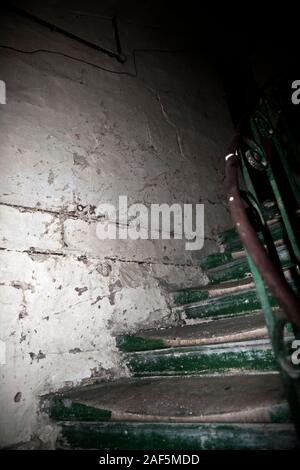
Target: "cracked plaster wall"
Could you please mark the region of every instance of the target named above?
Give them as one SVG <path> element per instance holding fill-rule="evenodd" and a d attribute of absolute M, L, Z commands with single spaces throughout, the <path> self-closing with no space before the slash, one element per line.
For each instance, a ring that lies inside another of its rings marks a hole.
<path fill-rule="evenodd" d="M 38 414 L 38 398 L 41 394 L 98 377 L 108 378 L 126 374 L 115 346 L 114 334 L 144 326 L 168 324 L 173 320 L 168 304 L 167 289 L 205 283 L 205 278 L 197 266 L 197 257 L 214 250 L 216 233 L 230 224 L 223 196 L 223 153 L 230 138 L 231 125 L 220 82 L 212 65 L 202 56 L 150 52 L 137 54 L 138 78 L 108 73 L 63 57 L 43 53 L 27 55 L 0 48 L 0 77 L 7 85 L 7 104 L 0 107 L 0 304 L 0 339 L 6 343 L 6 365 L 0 365 L 1 387 L 1 407 L 0 442 L 5 446 L 27 441 L 32 437 L 47 441 L 43 419 Z M 121 241 L 100 242 L 97 238 L 95 208 L 100 202 L 117 203 L 119 194 L 128 195 L 129 203 L 205 203 L 205 245 L 201 253 L 187 252 L 181 240 Z M 29 50 L 38 48 L 58 50 L 114 70 L 133 71 L 132 59 L 122 66 L 111 59 L 22 18 L 7 14 L 1 17 L 0 43 Z M 55 11 L 44 6 L 38 14 L 110 48 L 114 48 L 110 23 L 103 21 L 99 34 L 99 18 L 92 18 L 87 29 L 86 17 L 80 19 L 65 11 Z M 163 48 L 172 49 L 179 39 L 149 30 L 144 31 L 129 24 L 122 24 L 121 32 L 128 54 L 134 47 L 152 49 Z"/>

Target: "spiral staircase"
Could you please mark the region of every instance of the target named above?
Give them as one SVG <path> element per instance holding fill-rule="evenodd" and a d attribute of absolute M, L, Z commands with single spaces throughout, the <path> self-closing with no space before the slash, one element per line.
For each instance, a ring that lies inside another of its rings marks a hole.
<path fill-rule="evenodd" d="M 108 382 L 101 382 L 42 397 L 42 408 L 60 428 L 56 447 L 60 449 L 134 450 L 273 449 L 298 449 L 300 417 L 299 366 L 292 359 L 295 345 L 299 339 L 300 310 L 299 303 L 299 240 L 300 197 L 294 175 L 300 167 L 298 142 L 291 135 L 278 90 L 267 91 L 247 121 L 241 125 L 226 158 L 227 196 L 235 227 L 220 234 L 218 251 L 200 260 L 200 266 L 209 279 L 208 285 L 169 292 L 169 300 L 177 321 L 171 328 L 137 331 L 116 338 L 116 343 L 132 377 Z M 243 180 L 243 190 L 239 190 L 238 173 Z"/>

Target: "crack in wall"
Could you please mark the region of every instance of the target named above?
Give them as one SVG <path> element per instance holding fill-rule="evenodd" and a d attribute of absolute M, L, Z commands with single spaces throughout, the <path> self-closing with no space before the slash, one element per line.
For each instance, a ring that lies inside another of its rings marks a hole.
<path fill-rule="evenodd" d="M 167 113 L 161 100 L 161 98 L 159 92 L 157 92 L 156 95 L 158 102 L 159 102 L 162 114 L 165 120 L 169 125 L 175 129 L 177 143 L 180 155 L 184 159 L 186 158 L 184 153 L 183 151 L 180 134 L 179 133 L 178 128 L 170 119 Z"/>
<path fill-rule="evenodd" d="M 0 206 L 10 207 L 16 209 L 22 213 L 37 213 L 48 214 L 56 216 L 63 219 L 64 221 L 68 219 L 83 220 L 89 223 L 91 221 L 100 221 L 104 218 L 101 215 L 97 217 L 95 214 L 96 207 L 93 205 L 88 205 L 76 204 L 76 210 L 68 210 L 64 208 L 60 210 L 47 209 L 39 207 L 34 207 L 26 206 L 10 203 L 0 202 Z"/>
<path fill-rule="evenodd" d="M 75 258 L 79 261 L 83 261 L 83 255 L 84 257 L 84 261 L 89 261 L 87 260 L 98 262 L 110 261 L 111 262 L 117 262 L 129 264 L 148 265 L 161 265 L 175 267 L 198 267 L 198 265 L 193 265 L 190 261 L 190 265 L 188 262 L 184 263 L 175 263 L 169 262 L 162 260 L 154 260 L 150 261 L 144 260 L 136 260 L 114 257 L 105 256 L 104 258 L 94 256 L 88 257 L 85 255 L 72 254 L 65 252 L 60 252 L 48 250 L 39 250 L 31 249 L 25 250 L 9 249 L 0 247 L 0 251 L 5 252 L 18 253 L 22 254 L 23 253 L 27 254 L 34 260 L 34 256 L 45 256 L 45 258 L 53 256 L 54 257 Z"/>

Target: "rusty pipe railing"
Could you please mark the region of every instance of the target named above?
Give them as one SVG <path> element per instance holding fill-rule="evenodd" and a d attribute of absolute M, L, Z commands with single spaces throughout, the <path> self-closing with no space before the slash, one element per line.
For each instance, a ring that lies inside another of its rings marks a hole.
<path fill-rule="evenodd" d="M 282 273 L 267 253 L 263 245 L 260 241 L 251 223 L 248 218 L 240 193 L 238 181 L 238 170 L 240 157 L 238 151 L 238 147 L 240 135 L 237 133 L 231 145 L 229 153 L 225 158 L 226 163 L 225 167 L 226 177 L 225 181 L 227 197 L 232 218 L 234 222 L 239 235 L 245 248 L 252 259 L 266 285 L 284 312 L 287 318 L 300 330 L 300 300 L 291 289 L 285 279 Z"/>

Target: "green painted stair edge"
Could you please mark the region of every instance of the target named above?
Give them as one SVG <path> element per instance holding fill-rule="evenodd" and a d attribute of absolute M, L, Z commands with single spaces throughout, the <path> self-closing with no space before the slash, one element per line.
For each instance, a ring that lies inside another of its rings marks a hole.
<path fill-rule="evenodd" d="M 172 300 L 174 305 L 181 306 L 197 302 L 202 302 L 203 300 L 203 305 L 206 305 L 206 301 L 217 304 L 227 303 L 229 297 L 238 298 L 242 301 L 244 298 L 247 303 L 249 300 L 249 298 L 257 298 L 255 287 L 251 287 L 250 289 L 246 287 L 246 288 L 240 291 L 234 292 L 224 293 L 223 295 L 213 296 L 210 297 L 210 290 L 206 288 L 192 288 L 182 289 L 171 293 Z M 226 288 L 223 286 L 224 292 Z M 236 301 L 234 299 L 233 304 Z"/>
<path fill-rule="evenodd" d="M 221 265 L 229 262 L 233 261 L 232 253 L 228 251 L 226 251 L 222 253 L 214 253 L 200 259 L 198 263 L 200 267 L 204 270 L 207 270 Z"/>
<path fill-rule="evenodd" d="M 272 230 L 273 226 L 276 224 L 282 225 L 280 221 L 279 215 L 279 211 L 276 205 L 276 204 L 273 205 L 268 207 L 264 207 L 264 216 L 267 221 L 274 220 L 277 216 L 279 220 L 275 222 L 269 226 L 270 230 Z M 238 238 L 238 234 L 235 227 L 231 227 L 231 228 L 225 230 L 221 232 L 218 236 L 218 240 L 220 244 L 224 244 L 236 238 Z"/>
<path fill-rule="evenodd" d="M 180 302 L 183 302 L 183 306 L 177 305 L 177 311 L 182 314 L 182 312 L 187 319 L 201 319 L 210 318 L 231 317 L 259 310 L 261 309 L 261 304 L 255 288 L 246 290 L 221 296 L 209 298 L 205 300 L 200 299 L 198 302 L 196 292 L 193 296 L 194 303 L 187 303 L 184 301 L 192 297 L 187 295 L 185 299 L 184 296 L 179 297 Z M 272 306 L 277 306 L 277 303 L 273 296 L 269 293 L 269 299 Z M 178 303 L 178 298 L 176 300 Z M 174 308 L 176 311 L 176 306 Z"/>
<path fill-rule="evenodd" d="M 243 249 L 243 246 L 236 229 L 233 228 L 228 230 L 228 233 L 224 232 L 218 238 L 218 244 L 222 246 L 225 251 L 226 252 L 239 251 Z M 285 232 L 282 223 L 279 221 L 273 223 L 273 224 L 269 226 L 270 233 L 274 241 L 277 241 L 286 237 Z M 260 240 L 263 240 L 263 236 L 262 232 L 256 232 Z M 205 269 L 205 264 L 208 263 L 207 270 L 209 266 L 209 260 L 204 259 L 204 264 L 203 269 Z"/>
<path fill-rule="evenodd" d="M 140 333 L 129 335 L 121 335 L 116 337 L 116 345 L 119 350 L 125 353 L 130 352 L 138 352 L 155 350 L 166 349 L 170 349 L 175 347 L 169 345 L 169 339 L 161 339 L 143 336 L 141 331 Z M 287 323 L 287 330 L 292 336 L 293 332 L 292 325 Z M 182 348 L 187 346 L 178 346 L 178 348 Z"/>
<path fill-rule="evenodd" d="M 210 284 L 225 282 L 231 280 L 237 280 L 244 279 L 251 276 L 251 271 L 246 256 L 234 259 L 232 258 L 231 253 L 220 253 L 218 254 L 208 255 L 212 258 L 203 262 L 211 267 L 206 268 L 206 274 L 209 280 Z M 288 250 L 285 246 L 280 246 L 277 251 L 280 261 L 283 268 L 291 267 L 292 263 Z M 203 264 L 200 260 L 200 265 L 204 270 Z"/>
<path fill-rule="evenodd" d="M 194 301 L 194 303 L 184 303 L 185 298 L 181 295 L 178 299 L 183 302 L 183 305 L 178 305 L 173 307 L 180 316 L 185 316 L 185 319 L 203 319 L 208 318 L 215 319 L 225 317 L 232 317 L 256 311 L 261 309 L 261 303 L 255 288 L 220 296 L 208 298 L 207 300 Z M 276 300 L 269 291 L 267 294 L 269 299 L 270 304 L 273 308 L 279 306 Z M 290 287 L 297 295 L 297 289 L 294 283 L 291 281 L 288 283 Z M 196 298 L 196 292 L 192 295 Z M 186 298 L 190 298 L 189 293 Z"/>
<path fill-rule="evenodd" d="M 167 450 L 171 451 L 190 450 L 257 450 L 294 449 L 298 448 L 297 436 L 292 424 L 220 424 L 216 423 L 208 424 L 156 423 L 141 423 L 123 422 L 99 423 L 76 422 L 62 424 L 60 436 L 56 446 L 61 449 L 67 448 L 82 449 L 113 450 Z"/>
<path fill-rule="evenodd" d="M 189 375 L 197 375 L 217 373 L 224 373 L 230 371 L 273 371 L 277 370 L 277 365 L 269 340 L 255 340 L 250 341 L 188 347 L 180 347 L 156 350 L 133 352 L 126 353 L 124 359 L 125 363 L 129 369 L 133 376 L 140 377 L 152 376 Z"/>
<path fill-rule="evenodd" d="M 42 399 L 42 407 L 43 412 L 47 413 L 51 419 L 61 421 L 109 421 L 112 414 L 110 410 L 103 409 L 99 409 L 79 402 L 74 401 L 66 396 L 60 395 L 53 395 L 53 396 Z"/>
<path fill-rule="evenodd" d="M 252 276 L 250 268 L 246 257 L 243 257 L 235 259 L 227 263 L 218 265 L 206 271 L 205 273 L 208 278 L 210 284 L 215 284 L 235 280 L 241 280 Z"/>
<path fill-rule="evenodd" d="M 52 420 L 60 422 L 103 422 L 114 421 L 113 417 L 113 412 L 114 411 L 87 405 L 81 402 L 77 398 L 76 402 L 67 396 L 59 395 L 54 395 L 51 399 L 46 402 L 43 400 L 41 408 L 44 413 L 45 411 Z M 269 405 L 268 414 L 269 417 L 268 422 L 273 423 L 291 423 L 289 407 L 287 403 L 280 403 L 278 404 Z"/>
<path fill-rule="evenodd" d="M 169 346 L 165 344 L 164 340 L 160 339 L 148 338 L 136 335 L 121 335 L 116 337 L 116 345 L 119 350 L 123 352 L 133 352 L 151 350 L 155 350 L 169 348 Z"/>

